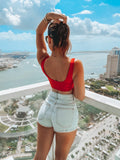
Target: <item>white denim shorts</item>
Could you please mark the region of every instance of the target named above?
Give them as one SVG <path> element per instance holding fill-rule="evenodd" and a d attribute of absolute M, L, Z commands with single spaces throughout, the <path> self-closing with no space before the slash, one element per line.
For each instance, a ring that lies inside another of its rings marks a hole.
<path fill-rule="evenodd" d="M 51 91 L 50 92 L 48 96 L 40 108 L 37 119 L 38 123 L 42 125 L 42 126 L 49 127 L 53 127 L 55 132 L 70 132 L 76 130 L 78 125 L 78 112 L 76 104 L 74 100 L 74 98 L 73 94 L 62 94 Z"/>

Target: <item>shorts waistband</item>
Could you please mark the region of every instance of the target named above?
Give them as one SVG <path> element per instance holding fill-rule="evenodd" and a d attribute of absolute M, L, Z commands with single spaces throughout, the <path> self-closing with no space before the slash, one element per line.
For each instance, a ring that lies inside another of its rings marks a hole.
<path fill-rule="evenodd" d="M 47 102 L 52 103 L 56 102 L 56 101 L 61 104 L 73 104 L 74 102 L 74 95 L 72 94 L 62 94 L 52 91 L 50 91 L 48 96 L 46 100 Z"/>
<path fill-rule="evenodd" d="M 50 91 L 49 95 L 55 98 L 62 99 L 71 100 L 72 99 L 73 101 L 74 97 L 73 94 L 63 94 L 52 91 Z"/>

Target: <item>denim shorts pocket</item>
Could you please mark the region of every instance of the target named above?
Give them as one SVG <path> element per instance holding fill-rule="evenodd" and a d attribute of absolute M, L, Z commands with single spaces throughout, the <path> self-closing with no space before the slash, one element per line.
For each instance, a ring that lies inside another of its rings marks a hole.
<path fill-rule="evenodd" d="M 43 104 L 42 104 L 38 113 L 38 119 L 44 119 L 47 111 L 49 108 L 50 104 L 45 101 L 44 102 Z"/>
<path fill-rule="evenodd" d="M 64 128 L 71 127 L 72 125 L 72 124 L 74 117 L 74 110 L 76 110 L 72 107 L 73 108 L 69 108 L 65 107 L 67 108 L 61 107 L 56 107 L 56 124 L 57 124 Z"/>

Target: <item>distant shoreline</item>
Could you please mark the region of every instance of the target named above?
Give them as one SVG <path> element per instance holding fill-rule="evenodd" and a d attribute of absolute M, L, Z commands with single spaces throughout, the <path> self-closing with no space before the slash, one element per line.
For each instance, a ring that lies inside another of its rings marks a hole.
<path fill-rule="evenodd" d="M 0 54 L 0 71 L 3 71 L 8 69 L 15 68 L 18 66 L 19 62 L 26 58 L 29 54 L 29 52 L 14 52 L 10 53 L 4 53 Z"/>
<path fill-rule="evenodd" d="M 70 53 L 109 53 L 111 51 L 107 50 L 105 51 L 78 51 L 74 52 L 76 51 Z"/>
<path fill-rule="evenodd" d="M 95 50 L 87 51 L 84 50 L 80 51 L 71 51 L 71 53 L 108 53 L 111 51 L 109 50 L 101 50 L 93 51 Z M 12 51 L 10 52 L 0 52 L 0 56 L 3 55 L 17 54 L 31 54 L 36 52 L 22 51 Z M 49 53 L 49 52 L 48 51 L 48 53 Z"/>

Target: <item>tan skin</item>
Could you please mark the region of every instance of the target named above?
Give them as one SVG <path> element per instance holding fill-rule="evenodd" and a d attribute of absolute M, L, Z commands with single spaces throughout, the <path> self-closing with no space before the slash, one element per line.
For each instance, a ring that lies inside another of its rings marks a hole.
<path fill-rule="evenodd" d="M 53 127 L 48 128 L 38 124 L 37 148 L 36 154 L 33 160 L 46 160 L 47 156 L 53 140 L 54 134 L 56 134 L 56 143 L 55 156 L 55 160 L 66 160 L 68 154 L 71 146 L 74 140 L 76 134 L 76 130 L 71 132 L 61 133 L 55 132 L 53 128 Z M 52 51 L 51 56 L 47 59 L 46 60 L 44 66 L 45 71 L 49 77 L 55 80 L 60 81 L 64 81 L 66 78 L 69 68 L 70 63 L 70 59 L 65 55 L 63 57 L 62 50 L 59 48 L 54 48 L 53 50 L 53 41 L 48 35 L 48 45 L 51 51 Z M 84 99 L 85 95 L 84 78 L 84 74 L 82 62 L 79 60 L 75 60 L 74 64 L 73 77 L 74 86 L 74 90 L 73 90 L 66 92 L 61 91 L 53 89 L 52 90 L 58 93 L 65 94 L 70 94 L 72 93 L 77 99 L 82 100 Z M 37 58 L 40 65 L 42 61 L 46 56 L 48 56 L 46 44 L 44 38 L 44 33 L 47 27 L 47 22 L 44 18 L 38 26 L 36 32 L 36 36 L 37 54 Z M 46 15 L 47 19 L 52 20 L 56 23 L 59 23 L 61 18 L 65 24 L 66 22 L 67 24 L 67 18 L 65 15 L 61 14 L 53 13 L 51 12 Z"/>

